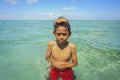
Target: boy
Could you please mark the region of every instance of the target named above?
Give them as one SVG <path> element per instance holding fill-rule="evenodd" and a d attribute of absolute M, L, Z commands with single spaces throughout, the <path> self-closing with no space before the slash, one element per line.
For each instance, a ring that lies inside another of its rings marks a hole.
<path fill-rule="evenodd" d="M 46 60 L 50 62 L 51 64 L 50 76 L 50 80 L 59 80 L 57 79 L 62 78 L 62 80 L 75 80 L 74 71 L 73 73 L 72 67 L 77 65 L 78 63 L 76 52 L 76 48 L 75 44 L 71 43 L 70 43 L 66 40 L 70 37 L 71 33 L 70 25 L 67 19 L 63 18 L 64 17 L 59 17 L 54 23 L 54 30 L 53 34 L 55 35 L 56 39 L 55 41 L 50 41 L 48 44 L 48 46 L 46 54 Z"/>

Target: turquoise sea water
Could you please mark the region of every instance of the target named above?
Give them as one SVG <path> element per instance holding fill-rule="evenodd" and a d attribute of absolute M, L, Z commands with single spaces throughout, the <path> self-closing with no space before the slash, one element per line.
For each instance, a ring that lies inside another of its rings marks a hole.
<path fill-rule="evenodd" d="M 49 64 L 45 59 L 45 57 L 47 46 L 48 41 L 53 40 L 55 39 L 53 33 L 52 35 L 53 29 L 53 21 L 42 21 L 36 20 L 38 21 L 28 20 L 30 21 L 24 20 L 6 20 L 4 21 L 0 21 L 0 80 L 45 80 L 45 75 L 47 75 L 47 71 L 46 68 Z M 79 63 L 78 66 L 74 67 L 73 69 L 77 78 L 76 80 L 120 80 L 120 20 L 72 20 L 74 21 L 70 21 L 72 31 L 72 35 L 70 36 L 69 40 L 77 45 L 77 54 Z"/>

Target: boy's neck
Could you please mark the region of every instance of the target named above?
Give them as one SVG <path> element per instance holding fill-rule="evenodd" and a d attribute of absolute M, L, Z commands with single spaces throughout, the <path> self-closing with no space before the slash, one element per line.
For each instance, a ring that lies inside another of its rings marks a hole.
<path fill-rule="evenodd" d="M 64 48 L 68 46 L 69 42 L 67 40 L 66 42 L 62 44 L 58 43 L 57 39 L 56 42 L 59 48 L 63 50 Z"/>

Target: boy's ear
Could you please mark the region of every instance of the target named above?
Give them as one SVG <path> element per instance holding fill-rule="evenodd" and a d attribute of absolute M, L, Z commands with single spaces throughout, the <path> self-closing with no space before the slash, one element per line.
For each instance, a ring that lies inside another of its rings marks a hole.
<path fill-rule="evenodd" d="M 55 32 L 52 33 L 55 35 Z"/>
<path fill-rule="evenodd" d="M 72 33 L 71 31 L 69 34 L 69 37 Z"/>

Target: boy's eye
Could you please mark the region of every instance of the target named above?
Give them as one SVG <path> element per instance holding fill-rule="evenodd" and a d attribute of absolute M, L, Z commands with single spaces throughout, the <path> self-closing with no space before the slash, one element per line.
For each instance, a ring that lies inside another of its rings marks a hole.
<path fill-rule="evenodd" d="M 61 35 L 66 36 L 68 34 L 66 33 L 56 33 L 56 35 L 61 36 Z"/>
<path fill-rule="evenodd" d="M 64 36 L 65 36 L 68 34 L 66 33 L 61 34 Z"/>
<path fill-rule="evenodd" d="M 62 33 L 57 33 L 58 36 L 62 35 L 60 34 Z"/>

